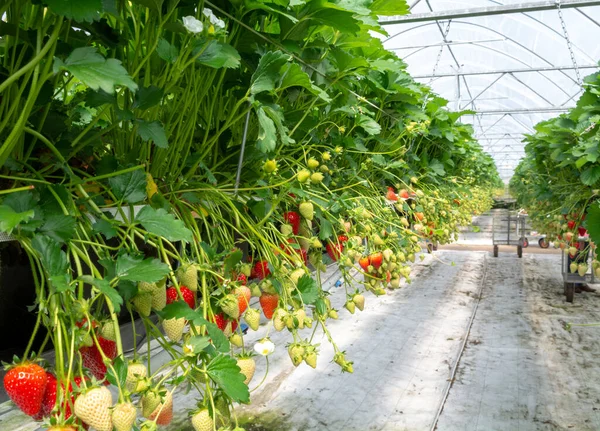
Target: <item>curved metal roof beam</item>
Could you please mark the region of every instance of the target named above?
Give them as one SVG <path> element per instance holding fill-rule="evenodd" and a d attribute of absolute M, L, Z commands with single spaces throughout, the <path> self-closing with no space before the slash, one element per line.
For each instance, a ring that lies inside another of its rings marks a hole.
<path fill-rule="evenodd" d="M 546 63 L 550 66 L 556 66 L 537 53 L 511 38 L 506 36 L 502 33 L 492 29 L 490 29 L 479 24 L 460 21 L 453 21 L 457 23 L 479 27 L 504 37 L 508 40 Z M 474 46 L 489 50 L 510 58 L 527 67 L 530 67 L 530 65 L 514 56 L 507 53 L 487 46 L 474 43 L 473 46 Z M 559 85 L 539 71 L 532 70 L 532 72 L 538 73 L 568 96 L 571 95 L 567 92 Z M 415 29 L 435 24 L 436 23 L 427 23 L 408 29 L 398 34 L 402 34 Z M 557 71 L 561 73 L 574 83 L 578 85 L 576 80 L 563 71 Z M 418 52 L 427 48 L 422 48 L 402 58 L 405 59 Z"/>

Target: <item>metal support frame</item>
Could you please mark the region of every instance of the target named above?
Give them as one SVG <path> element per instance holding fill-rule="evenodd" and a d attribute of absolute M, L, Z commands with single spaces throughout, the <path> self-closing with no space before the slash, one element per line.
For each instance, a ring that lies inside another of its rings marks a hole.
<path fill-rule="evenodd" d="M 426 13 L 414 14 L 395 17 L 388 20 L 379 20 L 380 25 L 387 25 L 411 23 L 446 20 L 487 16 L 544 11 L 557 9 L 557 4 L 555 0 L 550 0 L 498 6 L 482 7 L 466 9 L 437 11 Z M 600 1 L 594 0 L 562 0 L 561 5 L 561 9 L 587 7 L 600 5 Z"/>
<path fill-rule="evenodd" d="M 451 41 L 439 43 L 423 45 L 407 46 L 388 48 L 392 51 L 400 50 L 413 49 L 430 48 L 432 47 L 464 45 L 469 45 L 479 43 L 502 42 L 506 41 L 506 38 L 499 38 L 495 39 L 484 40 L 462 41 Z"/>
<path fill-rule="evenodd" d="M 558 113 L 566 112 L 575 107 L 570 106 L 568 107 L 549 107 L 541 108 L 519 109 L 509 109 L 487 110 L 480 110 L 474 115 L 498 115 L 525 114 Z"/>
<path fill-rule="evenodd" d="M 570 65 L 571 66 L 561 66 L 539 67 L 508 69 L 501 69 L 489 71 L 479 71 L 459 72 L 458 75 L 463 76 L 476 76 L 483 75 L 506 74 L 511 74 L 533 72 L 544 72 L 557 71 L 574 70 L 574 66 Z M 434 75 L 416 75 L 412 77 L 415 79 L 425 79 L 440 78 L 455 77 L 457 73 L 442 73 Z M 586 65 L 578 66 L 579 69 L 598 69 L 600 66 L 596 64 L 592 65 Z"/>

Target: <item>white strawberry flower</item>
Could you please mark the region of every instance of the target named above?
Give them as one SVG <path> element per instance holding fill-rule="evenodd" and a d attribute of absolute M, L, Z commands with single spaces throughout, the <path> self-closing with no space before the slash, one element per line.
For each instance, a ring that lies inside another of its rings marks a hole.
<path fill-rule="evenodd" d="M 221 29 L 225 28 L 225 22 L 216 16 L 212 10 L 208 8 L 204 8 L 203 10 L 203 14 L 208 18 L 212 25 L 213 25 L 217 28 Z"/>
<path fill-rule="evenodd" d="M 264 339 L 258 341 L 254 346 L 254 351 L 260 355 L 265 356 L 267 356 L 274 352 L 275 347 L 274 343 L 269 340 L 268 338 L 264 338 Z"/>
<path fill-rule="evenodd" d="M 192 33 L 199 33 L 203 31 L 203 25 L 201 21 L 192 16 L 187 16 L 182 18 L 184 27 L 189 31 Z"/>

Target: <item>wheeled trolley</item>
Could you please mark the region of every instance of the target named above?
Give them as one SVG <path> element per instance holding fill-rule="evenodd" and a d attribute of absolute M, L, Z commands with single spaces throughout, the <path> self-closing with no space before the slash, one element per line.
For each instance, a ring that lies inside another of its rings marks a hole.
<path fill-rule="evenodd" d="M 561 270 L 563 278 L 564 288 L 564 292 L 567 302 L 573 302 L 576 284 L 594 283 L 595 281 L 594 268 L 589 264 L 590 252 L 590 244 L 588 239 L 581 236 L 578 240 L 578 250 L 574 257 L 567 252 L 561 253 Z M 572 273 L 570 267 L 573 262 L 578 265 L 583 264 L 587 264 L 587 271 L 582 275 L 577 271 Z"/>
<path fill-rule="evenodd" d="M 517 254 L 519 258 L 521 258 L 525 239 L 524 235 L 525 227 L 525 216 L 517 214 L 506 209 L 497 209 L 493 211 L 493 251 L 494 257 L 498 257 L 499 247 L 501 245 L 509 245 L 517 247 Z"/>

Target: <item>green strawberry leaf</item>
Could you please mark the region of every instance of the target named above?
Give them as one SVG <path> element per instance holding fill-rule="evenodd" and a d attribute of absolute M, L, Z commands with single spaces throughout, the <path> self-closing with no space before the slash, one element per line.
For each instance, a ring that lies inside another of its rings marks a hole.
<path fill-rule="evenodd" d="M 106 377 L 109 382 L 116 387 L 125 388 L 126 379 L 127 375 L 128 367 L 122 356 L 118 356 L 117 358 L 113 360 L 112 367 L 108 367 L 107 373 Z"/>
<path fill-rule="evenodd" d="M 250 90 L 253 95 L 266 91 L 271 91 L 275 89 L 279 76 L 279 71 L 285 63 L 289 61 L 290 56 L 280 51 L 269 51 L 262 56 L 259 62 L 258 66 L 251 79 L 251 85 Z"/>
<path fill-rule="evenodd" d="M 46 3 L 51 10 L 58 15 L 62 15 L 71 20 L 80 22 L 85 21 L 92 22 L 100 18 L 100 12 L 104 10 L 102 0 L 47 0 Z"/>
<path fill-rule="evenodd" d="M 357 125 L 361 127 L 366 132 L 370 135 L 378 135 L 381 131 L 381 127 L 375 120 L 368 116 L 361 114 L 359 114 L 357 118 Z"/>
<path fill-rule="evenodd" d="M 583 171 L 580 176 L 582 183 L 586 185 L 591 186 L 595 185 L 600 179 L 600 166 L 591 166 Z"/>
<path fill-rule="evenodd" d="M 109 178 L 108 182 L 113 192 L 118 200 L 133 204 L 140 202 L 146 198 L 146 176 L 144 172 L 140 170 L 137 170 Z"/>
<path fill-rule="evenodd" d="M 214 259 L 216 255 L 216 251 L 209 245 L 205 242 L 203 241 L 199 244 L 202 249 L 203 249 L 204 253 L 206 253 L 207 257 L 209 260 L 213 260 Z"/>
<path fill-rule="evenodd" d="M 334 232 L 333 229 L 333 225 L 328 220 L 323 217 L 319 217 L 319 238 L 322 240 L 326 240 L 332 236 Z"/>
<path fill-rule="evenodd" d="M 138 291 L 137 283 L 130 281 L 125 280 L 121 280 L 116 287 L 124 301 L 128 301 L 136 295 Z"/>
<path fill-rule="evenodd" d="M 235 68 L 239 67 L 241 57 L 235 48 L 228 44 L 216 41 L 212 39 L 206 47 L 204 42 L 203 42 L 195 47 L 192 54 L 195 55 L 202 50 L 202 54 L 195 60 L 199 63 L 216 69 L 223 68 Z"/>
<path fill-rule="evenodd" d="M 157 52 L 160 58 L 164 60 L 169 63 L 174 63 L 177 58 L 179 54 L 179 49 L 175 46 L 170 44 L 169 42 L 162 38 L 160 38 L 157 48 Z"/>
<path fill-rule="evenodd" d="M 241 403 L 249 403 L 249 391 L 247 386 L 244 382 L 245 378 L 237 364 L 236 360 L 230 356 L 218 355 L 208 364 L 207 371 L 208 375 L 233 401 Z"/>
<path fill-rule="evenodd" d="M 193 336 L 187 340 L 185 344 L 187 345 L 191 345 L 195 354 L 197 354 L 201 353 L 204 349 L 210 345 L 210 341 L 209 337 L 203 336 Z"/>
<path fill-rule="evenodd" d="M 146 110 L 152 107 L 157 105 L 161 102 L 163 95 L 163 90 L 153 85 L 149 87 L 141 87 L 136 94 L 134 102 L 132 108 L 136 108 L 142 110 Z"/>
<path fill-rule="evenodd" d="M 164 208 L 155 209 L 149 206 L 144 206 L 139 212 L 136 217 L 136 221 L 140 222 L 147 231 L 155 235 L 165 238 L 170 241 L 179 241 L 190 242 L 193 237 L 192 233 L 181 220 L 176 219 L 174 215 L 169 213 Z"/>
<path fill-rule="evenodd" d="M 22 213 L 30 210 L 34 210 L 38 200 L 31 191 L 22 191 L 21 192 L 11 193 L 3 200 L 2 204 L 11 207 L 14 211 L 18 213 Z"/>
<path fill-rule="evenodd" d="M 66 253 L 61 248 L 60 244 L 53 239 L 45 235 L 40 234 L 35 236 L 32 241 L 32 246 L 38 253 L 44 268 L 50 276 L 60 276 L 67 273 L 69 266 Z"/>
<path fill-rule="evenodd" d="M 596 244 L 600 244 L 600 204 L 596 203 L 588 209 L 585 224 L 590 236 L 591 240 Z"/>
<path fill-rule="evenodd" d="M 169 266 L 157 259 L 150 258 L 144 259 L 131 256 L 127 254 L 123 254 L 117 258 L 115 274 L 119 279 L 137 282 L 141 282 L 142 281 L 152 283 L 160 280 L 166 276 L 170 271 Z"/>
<path fill-rule="evenodd" d="M 63 243 L 70 239 L 74 236 L 76 228 L 76 222 L 74 217 L 63 215 L 49 215 L 46 219 L 42 226 L 40 227 L 39 232 L 48 236 L 61 243 Z"/>
<path fill-rule="evenodd" d="M 154 121 L 150 122 L 143 120 L 137 120 L 138 127 L 137 132 L 141 139 L 145 142 L 152 141 L 157 147 L 162 148 L 168 148 L 168 142 L 164 128 L 160 121 Z"/>
<path fill-rule="evenodd" d="M 305 273 L 298 281 L 297 290 L 301 299 L 304 304 L 314 304 L 319 297 L 319 292 L 316 281 L 309 275 Z"/>
<path fill-rule="evenodd" d="M 95 232 L 100 233 L 108 240 L 113 238 L 117 236 L 117 231 L 115 227 L 108 221 L 103 219 L 100 219 L 92 226 Z"/>
<path fill-rule="evenodd" d="M 83 275 L 76 279 L 93 286 L 97 288 L 101 293 L 105 295 L 112 304 L 116 313 L 120 312 L 123 299 L 119 293 L 116 289 L 111 287 L 109 281 L 106 279 L 99 279 L 94 277 L 90 275 Z"/>
<path fill-rule="evenodd" d="M 64 62 L 55 57 L 54 68 L 54 72 L 57 73 L 61 70 L 66 70 L 83 83 L 94 90 L 101 89 L 108 93 L 113 93 L 116 86 L 121 85 L 125 86 L 134 92 L 137 88 L 137 85 L 131 78 L 119 60 L 113 58 L 107 59 L 97 52 L 97 48 L 93 47 L 83 47 L 74 49 Z M 74 2 L 80 0 L 70 0 Z M 63 0 L 55 0 L 58 2 Z"/>
<path fill-rule="evenodd" d="M 0 205 L 0 232 L 5 232 L 10 234 L 13 229 L 21 223 L 30 219 L 34 216 L 34 211 L 30 210 L 23 212 L 16 212 L 10 207 L 6 205 Z"/>
<path fill-rule="evenodd" d="M 225 274 L 227 274 L 242 260 L 243 254 L 241 250 L 237 249 L 231 253 L 225 258 L 224 265 L 224 270 Z"/>
<path fill-rule="evenodd" d="M 259 132 L 257 138 L 257 147 L 261 152 L 266 153 L 274 151 L 276 147 L 277 139 L 276 129 L 274 121 L 267 114 L 262 106 L 256 110 L 257 117 L 259 122 Z"/>

